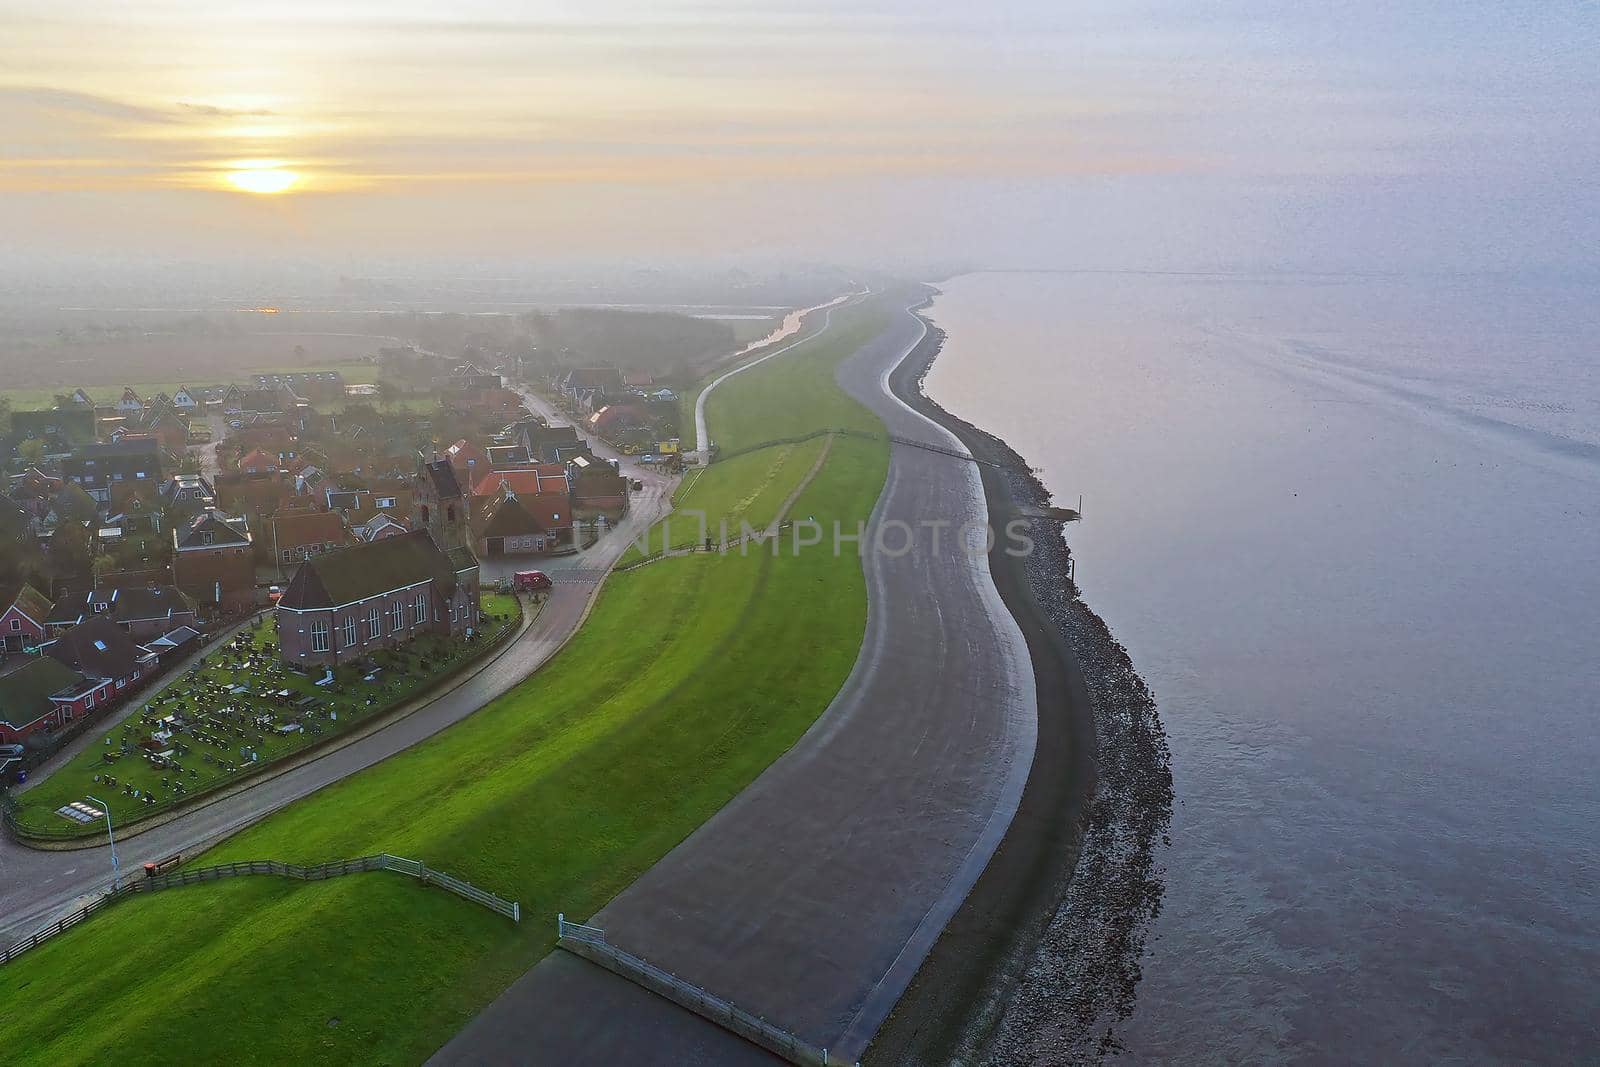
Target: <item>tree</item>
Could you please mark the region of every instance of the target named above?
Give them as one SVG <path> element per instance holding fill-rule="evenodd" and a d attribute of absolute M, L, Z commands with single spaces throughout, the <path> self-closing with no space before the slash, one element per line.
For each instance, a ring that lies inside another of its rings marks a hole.
<path fill-rule="evenodd" d="M 386 408 L 392 408 L 399 400 L 401 393 L 400 387 L 394 381 L 387 379 L 380 379 L 376 386 L 380 404 Z"/>
<path fill-rule="evenodd" d="M 97 512 L 97 506 L 93 498 L 79 485 L 68 483 L 57 494 L 52 503 L 57 516 L 64 524 L 70 522 L 86 522 L 93 519 Z"/>
<path fill-rule="evenodd" d="M 93 554 L 89 530 L 79 522 L 62 521 L 50 538 L 48 556 L 52 573 L 58 578 L 78 578 L 87 577 L 91 570 Z"/>
<path fill-rule="evenodd" d="M 36 438 L 29 438 L 18 444 L 17 449 L 18 454 L 24 466 L 36 466 L 43 462 L 46 452 L 45 442 Z"/>

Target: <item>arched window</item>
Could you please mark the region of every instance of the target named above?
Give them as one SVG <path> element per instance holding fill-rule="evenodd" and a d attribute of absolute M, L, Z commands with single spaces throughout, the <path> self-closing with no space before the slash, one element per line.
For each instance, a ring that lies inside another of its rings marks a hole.
<path fill-rule="evenodd" d="M 427 524 L 430 520 L 430 509 L 428 505 L 425 504 L 421 506 L 421 520 L 423 524 Z"/>
<path fill-rule="evenodd" d="M 447 508 L 447 521 L 454 523 L 456 520 L 456 510 L 453 504 Z"/>

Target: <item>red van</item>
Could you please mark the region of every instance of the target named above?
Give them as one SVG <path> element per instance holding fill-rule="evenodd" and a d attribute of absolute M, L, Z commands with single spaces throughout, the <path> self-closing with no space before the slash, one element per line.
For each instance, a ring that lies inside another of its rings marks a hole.
<path fill-rule="evenodd" d="M 532 591 L 547 590 L 551 588 L 552 582 L 549 576 L 542 571 L 531 570 L 515 572 L 513 586 L 518 591 Z"/>

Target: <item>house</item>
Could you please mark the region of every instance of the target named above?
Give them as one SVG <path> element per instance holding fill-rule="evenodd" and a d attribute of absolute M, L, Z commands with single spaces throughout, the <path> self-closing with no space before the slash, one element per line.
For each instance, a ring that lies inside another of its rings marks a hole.
<path fill-rule="evenodd" d="M 273 386 L 262 386 L 242 392 L 238 399 L 240 415 L 282 414 L 295 411 L 299 404 L 300 398 L 293 389 L 283 383 Z"/>
<path fill-rule="evenodd" d="M 589 416 L 584 422 L 587 430 L 603 437 L 611 437 L 625 429 L 649 424 L 647 415 L 640 406 L 633 404 L 607 404 Z"/>
<path fill-rule="evenodd" d="M 301 508 L 282 509 L 268 520 L 269 547 L 276 561 L 279 565 L 303 561 L 352 543 L 353 539 L 342 517 L 334 512 Z"/>
<path fill-rule="evenodd" d="M 288 389 L 295 395 L 310 400 L 342 400 L 345 395 L 345 382 L 341 373 L 332 371 L 309 371 L 271 374 L 259 374 L 255 376 L 254 383 L 257 390 Z"/>
<path fill-rule="evenodd" d="M 324 487 L 322 491 L 323 500 L 328 510 L 339 512 L 352 527 L 364 524 L 379 514 L 411 514 L 415 496 L 410 485 L 396 482 L 378 482 L 370 489 L 344 489 L 336 487 Z"/>
<path fill-rule="evenodd" d="M 264 529 L 266 517 L 276 512 L 296 499 L 295 482 L 285 474 L 270 476 L 256 476 L 228 473 L 218 475 L 215 482 L 218 506 L 228 514 L 245 516 L 250 519 L 253 529 Z"/>
<path fill-rule="evenodd" d="M 71 695 L 79 689 L 84 680 L 78 673 L 53 658 L 40 656 L 19 669 L 0 676 L 0 744 L 22 744 L 36 734 L 50 734 L 70 722 L 73 716 Z"/>
<path fill-rule="evenodd" d="M 61 462 L 64 480 L 81 487 L 98 502 L 104 504 L 110 502 L 110 487 L 118 481 L 158 481 L 163 475 L 164 454 L 160 444 L 155 438 L 129 435 L 118 442 L 83 446 Z"/>
<path fill-rule="evenodd" d="M 466 546 L 470 539 L 470 517 L 468 513 L 468 500 L 448 460 L 438 459 L 425 464 L 415 483 L 412 529 L 427 531 L 439 547 L 446 552 Z"/>
<path fill-rule="evenodd" d="M 141 415 L 129 417 L 123 428 L 113 435 L 113 440 L 123 439 L 129 433 L 135 432 L 153 437 L 167 450 L 174 453 L 181 452 L 187 445 L 189 433 L 189 422 L 188 417 L 168 401 L 158 407 L 154 401 Z"/>
<path fill-rule="evenodd" d="M 124 631 L 137 642 L 143 643 L 181 627 L 195 627 L 199 625 L 196 603 L 174 585 L 145 585 L 141 586 L 120 586 L 111 590 L 110 615 Z M 104 596 L 104 589 L 96 591 L 96 595 Z"/>
<path fill-rule="evenodd" d="M 538 464 L 528 469 L 512 471 L 494 471 L 480 481 L 474 491 L 475 497 L 486 498 L 507 495 L 517 498 L 546 534 L 562 540 L 570 540 L 573 520 L 571 493 L 566 467 L 561 464 Z"/>
<path fill-rule="evenodd" d="M 404 534 L 410 531 L 407 527 L 387 513 L 380 512 L 364 523 L 353 528 L 353 532 L 360 541 L 367 542 Z"/>
<path fill-rule="evenodd" d="M 287 663 L 326 664 L 349 662 L 375 650 L 398 645 L 422 634 L 471 635 L 478 625 L 478 563 L 466 548 L 448 552 L 439 548 L 425 530 L 418 530 L 325 554 L 301 564 L 278 603 L 276 617 L 281 656 Z"/>
<path fill-rule="evenodd" d="M 279 473 L 280 469 L 279 462 L 276 457 L 259 448 L 242 455 L 238 463 L 238 473 L 253 476 L 273 475 Z"/>
<path fill-rule="evenodd" d="M 125 387 L 120 399 L 116 403 L 114 407 L 117 412 L 126 415 L 142 411 L 145 405 L 143 401 L 131 387 Z"/>
<path fill-rule="evenodd" d="M 627 389 L 641 392 L 648 391 L 654 384 L 654 377 L 645 371 L 631 371 L 623 375 L 623 384 Z"/>
<path fill-rule="evenodd" d="M 613 464 L 580 456 L 573 459 L 568 467 L 569 482 L 572 488 L 572 508 L 577 512 L 592 514 L 602 513 L 615 518 L 626 512 L 628 501 L 628 481 Z"/>
<path fill-rule="evenodd" d="M 160 484 L 159 496 L 162 507 L 173 515 L 191 515 L 216 506 L 216 491 L 210 482 L 199 474 L 174 474 Z"/>
<path fill-rule="evenodd" d="M 81 675 L 83 679 L 76 686 L 51 698 L 63 704 L 63 719 L 70 720 L 115 702 L 151 676 L 157 667 L 157 655 L 138 644 L 110 618 L 98 616 L 66 631 L 42 648 L 46 655 Z"/>
<path fill-rule="evenodd" d="M 572 426 L 553 427 L 538 421 L 528 420 L 519 424 L 521 441 L 535 463 L 562 463 L 578 455 L 586 455 L 590 453 L 589 445 Z"/>
<path fill-rule="evenodd" d="M 580 368 L 568 371 L 556 379 L 556 388 L 560 395 L 575 405 L 582 406 L 592 403 L 595 396 L 621 395 L 626 392 L 621 372 L 616 368 Z"/>
<path fill-rule="evenodd" d="M 8 499 L 32 516 L 41 519 L 49 512 L 53 501 L 64 487 L 60 478 L 47 474 L 36 467 L 30 467 L 25 471 L 10 478 L 6 495 Z"/>
<path fill-rule="evenodd" d="M 103 586 L 86 592 L 64 595 L 56 603 L 46 623 L 51 636 L 59 636 L 91 619 L 102 617 L 110 619 L 135 641 L 146 641 L 180 626 L 197 625 L 196 604 L 175 586 L 150 584 Z"/>
<path fill-rule="evenodd" d="M 172 398 L 172 404 L 177 408 L 187 413 L 193 413 L 201 408 L 202 402 L 185 387 L 180 386 Z"/>
<path fill-rule="evenodd" d="M 535 461 L 524 444 L 508 444 L 506 445 L 493 445 L 485 449 L 491 469 L 514 469 L 528 466 Z"/>
<path fill-rule="evenodd" d="M 231 517 L 215 509 L 205 509 L 181 526 L 175 526 L 173 532 L 175 582 L 181 590 L 208 611 L 235 614 L 249 610 L 255 603 L 255 583 L 252 535 L 245 519 Z"/>
<path fill-rule="evenodd" d="M 0 614 L 0 641 L 6 654 L 27 651 L 44 641 L 48 633 L 47 624 L 54 606 L 46 596 L 30 585 L 24 584 L 19 588 L 0 597 L 0 602 L 6 605 L 4 612 Z"/>
<path fill-rule="evenodd" d="M 477 479 L 491 468 L 490 460 L 484 450 L 462 438 L 445 450 L 445 457 L 455 471 L 458 480 L 466 490 L 470 494 Z"/>
<path fill-rule="evenodd" d="M 476 497 L 473 502 L 473 526 L 476 548 L 481 558 L 498 558 L 503 556 L 540 553 L 557 548 L 561 542 L 556 534 L 544 527 L 529 511 L 517 496 L 510 494 Z"/>
<path fill-rule="evenodd" d="M 16 410 L 11 413 L 11 437 L 14 443 L 36 438 L 44 442 L 47 452 L 58 453 L 95 441 L 97 418 L 93 408 L 72 406 L 45 410 Z"/>

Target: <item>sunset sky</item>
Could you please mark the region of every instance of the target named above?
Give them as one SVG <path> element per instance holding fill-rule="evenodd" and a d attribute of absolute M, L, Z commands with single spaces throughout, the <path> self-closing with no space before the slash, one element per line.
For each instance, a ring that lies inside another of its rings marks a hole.
<path fill-rule="evenodd" d="M 1207 2 L 639 3 L 244 3 L 87 5 L 0 0 L 0 223 L 19 247 L 92 251 L 99 246 L 282 256 L 293 250 L 380 255 L 429 247 L 452 255 L 962 257 L 994 262 L 1141 265 L 1371 260 L 1566 262 L 1598 235 L 1587 177 L 1600 159 L 1596 9 L 1581 3 L 1472 4 Z"/>

